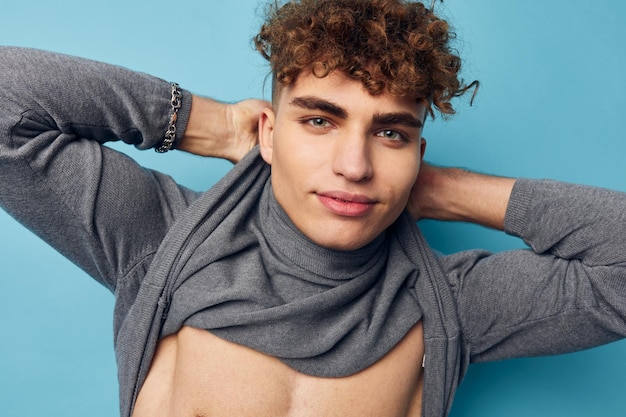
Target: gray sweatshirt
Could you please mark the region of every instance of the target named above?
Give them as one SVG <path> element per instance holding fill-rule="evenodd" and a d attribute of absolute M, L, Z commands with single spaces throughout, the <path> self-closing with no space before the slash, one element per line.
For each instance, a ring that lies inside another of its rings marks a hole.
<path fill-rule="evenodd" d="M 269 169 L 254 150 L 208 192 L 197 193 L 180 186 L 167 176 L 141 167 L 129 158 L 101 144 L 118 139 L 144 150 L 155 146 L 162 140 L 170 113 L 170 84 L 162 80 L 106 64 L 39 51 L 0 47 L 0 206 L 115 293 L 115 346 L 119 372 L 121 415 L 129 417 L 160 338 L 186 325 L 207 329 L 219 336 L 273 355 L 301 372 L 329 377 L 349 375 L 370 365 L 389 351 L 418 320 L 423 322 L 426 353 L 423 416 L 444 416 L 449 412 L 454 394 L 470 362 L 567 352 L 613 341 L 626 336 L 626 195 L 620 192 L 548 181 L 517 180 L 505 218 L 505 232 L 521 237 L 532 249 L 496 253 L 470 251 L 443 257 L 434 256 L 418 229 L 406 214 L 369 246 L 348 254 L 317 247 L 298 231 L 273 198 Z M 190 94 L 185 90 L 178 120 L 178 135 L 184 132 L 191 105 Z"/>

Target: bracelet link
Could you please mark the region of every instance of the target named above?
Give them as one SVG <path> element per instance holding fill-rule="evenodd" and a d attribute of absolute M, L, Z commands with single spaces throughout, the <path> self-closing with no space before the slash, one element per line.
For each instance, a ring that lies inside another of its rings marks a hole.
<path fill-rule="evenodd" d="M 154 149 L 158 153 L 165 153 L 172 149 L 176 136 L 176 125 L 178 112 L 182 105 L 182 91 L 177 83 L 171 83 L 171 101 L 172 111 L 163 141 Z"/>

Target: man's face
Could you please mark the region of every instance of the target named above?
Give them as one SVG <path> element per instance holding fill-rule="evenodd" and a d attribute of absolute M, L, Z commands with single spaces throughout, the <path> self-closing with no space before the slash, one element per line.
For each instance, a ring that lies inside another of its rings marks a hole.
<path fill-rule="evenodd" d="M 396 97 L 389 95 L 371 96 L 360 83 L 334 71 L 327 77 L 320 79 L 308 73 L 301 75 L 293 86 L 283 88 L 274 110 L 265 110 L 260 121 L 260 141 L 262 157 L 272 166 L 272 185 L 276 199 L 299 230 L 315 243 L 327 248 L 341 250 L 355 250 L 369 243 L 394 222 L 406 206 L 409 194 L 417 176 L 425 144 L 420 137 L 427 107 L 413 97 Z"/>

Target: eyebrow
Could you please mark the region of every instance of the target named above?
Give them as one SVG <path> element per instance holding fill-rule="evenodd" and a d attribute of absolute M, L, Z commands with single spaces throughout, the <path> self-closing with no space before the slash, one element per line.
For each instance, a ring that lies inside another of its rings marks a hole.
<path fill-rule="evenodd" d="M 346 109 L 338 105 L 326 100 L 312 96 L 302 96 L 300 97 L 296 97 L 291 100 L 290 104 L 294 106 L 310 110 L 318 110 L 343 119 L 347 119 L 348 113 Z"/>
<path fill-rule="evenodd" d="M 385 113 L 375 114 L 373 120 L 375 124 L 380 125 L 403 125 L 408 127 L 417 128 L 423 128 L 423 122 L 410 113 L 406 112 L 393 112 L 391 113 Z"/>
<path fill-rule="evenodd" d="M 324 99 L 313 96 L 300 96 L 292 99 L 290 104 L 294 106 L 309 110 L 318 110 L 342 119 L 348 118 L 348 111 L 343 107 Z M 378 113 L 374 115 L 373 120 L 374 124 L 379 125 L 402 125 L 413 128 L 422 128 L 424 123 L 409 112 L 391 112 L 389 113 Z"/>

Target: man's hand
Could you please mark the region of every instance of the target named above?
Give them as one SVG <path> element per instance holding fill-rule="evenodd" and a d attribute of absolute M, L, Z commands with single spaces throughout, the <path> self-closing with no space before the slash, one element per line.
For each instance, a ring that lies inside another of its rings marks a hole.
<path fill-rule="evenodd" d="M 426 218 L 449 221 L 461 221 L 474 223 L 496 229 L 502 230 L 504 226 L 504 219 L 511 191 L 515 180 L 510 178 L 498 177 L 480 174 L 457 168 L 437 167 L 423 162 L 420 172 L 412 190 L 407 205 L 407 210 L 415 220 Z"/>
<path fill-rule="evenodd" d="M 177 148 L 197 155 L 227 159 L 235 164 L 258 143 L 258 120 L 263 109 L 272 106 L 267 102 L 262 100 L 250 99 L 233 104 L 221 103 L 208 98 L 200 97 L 194 95 L 189 119 L 185 133 Z"/>
<path fill-rule="evenodd" d="M 435 194 L 437 170 L 438 168 L 423 161 L 421 165 L 418 177 L 411 191 L 407 205 L 407 210 L 413 219 L 417 220 L 427 218 L 436 218 L 435 208 L 436 204 L 433 198 L 437 195 Z"/>
<path fill-rule="evenodd" d="M 270 108 L 271 104 L 265 101 L 253 99 L 249 99 L 229 106 L 228 108 L 230 115 L 230 124 L 232 132 L 231 136 L 233 140 L 231 144 L 231 156 L 230 161 L 237 162 L 251 150 L 258 142 L 258 128 L 259 116 L 265 108 Z"/>

